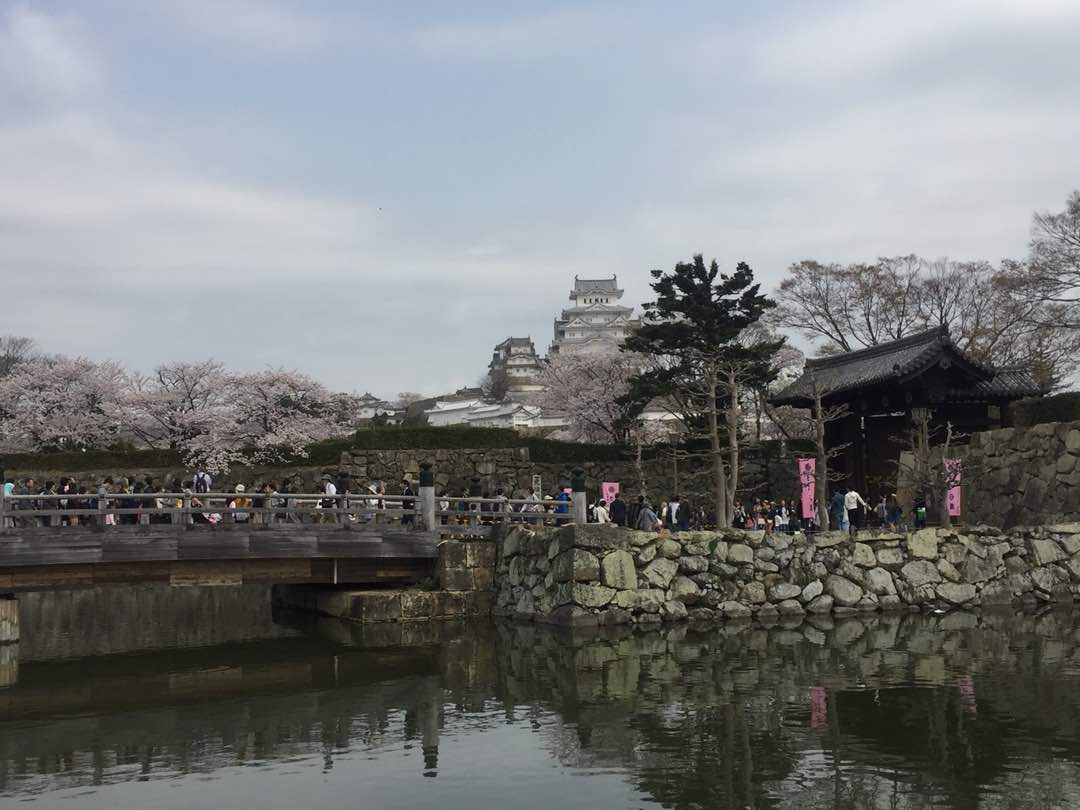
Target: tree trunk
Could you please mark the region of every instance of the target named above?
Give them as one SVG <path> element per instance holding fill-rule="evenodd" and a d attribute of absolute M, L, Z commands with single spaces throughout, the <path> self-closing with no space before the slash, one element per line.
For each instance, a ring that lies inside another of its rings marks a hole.
<path fill-rule="evenodd" d="M 939 478 L 942 484 L 939 502 L 941 513 L 940 521 L 943 528 L 951 528 L 951 516 L 949 510 L 949 492 L 953 484 L 953 473 L 947 462 L 952 436 L 952 423 L 947 421 L 945 439 L 942 446 L 941 459 L 941 474 Z"/>
<path fill-rule="evenodd" d="M 825 443 L 825 422 L 820 393 L 815 387 L 813 414 L 816 455 L 815 484 L 815 493 L 820 522 L 821 531 L 826 531 L 830 528 L 829 501 L 827 487 L 828 480 L 827 453 Z"/>
<path fill-rule="evenodd" d="M 734 502 L 736 495 L 739 481 L 740 453 L 738 432 L 740 413 L 738 398 L 738 382 L 736 373 L 734 369 L 727 369 L 727 390 L 729 398 L 726 412 L 728 439 L 729 469 L 729 477 L 726 502 L 728 514 L 734 514 Z"/>
<path fill-rule="evenodd" d="M 639 495 L 644 496 L 646 493 L 646 485 L 643 464 L 643 443 L 641 433 L 637 431 L 636 436 L 635 469 L 637 474 L 639 486 Z"/>
<path fill-rule="evenodd" d="M 711 453 L 713 458 L 716 520 L 719 527 L 726 527 L 731 525 L 727 508 L 728 492 L 727 482 L 722 451 L 719 434 L 719 424 L 717 400 L 717 383 L 715 373 L 710 373 L 707 390 Z"/>

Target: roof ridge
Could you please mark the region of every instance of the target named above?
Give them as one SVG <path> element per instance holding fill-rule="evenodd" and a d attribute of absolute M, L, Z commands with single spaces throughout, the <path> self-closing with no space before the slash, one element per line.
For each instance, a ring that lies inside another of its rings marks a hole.
<path fill-rule="evenodd" d="M 824 357 L 807 359 L 805 364 L 807 368 L 826 368 L 839 364 L 843 364 L 858 360 L 891 353 L 899 349 L 907 348 L 923 342 L 929 342 L 934 339 L 943 339 L 951 343 L 947 326 L 944 325 L 906 336 L 897 340 L 884 343 L 880 343 L 861 349 Z"/>

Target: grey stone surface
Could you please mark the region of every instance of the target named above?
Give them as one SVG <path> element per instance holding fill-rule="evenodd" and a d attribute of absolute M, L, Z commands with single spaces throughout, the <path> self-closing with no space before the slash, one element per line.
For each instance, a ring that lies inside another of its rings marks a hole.
<path fill-rule="evenodd" d="M 601 562 L 601 580 L 604 585 L 620 590 L 637 589 L 637 574 L 635 564 L 632 555 L 625 551 L 617 550 L 607 554 Z"/>
<path fill-rule="evenodd" d="M 647 564 L 642 573 L 644 579 L 652 586 L 666 589 L 676 574 L 678 569 L 677 563 L 672 560 L 664 558 L 658 558 Z"/>
<path fill-rule="evenodd" d="M 942 577 L 934 563 L 924 559 L 910 562 L 901 567 L 901 573 L 905 580 L 915 588 L 928 584 L 942 582 Z"/>
<path fill-rule="evenodd" d="M 844 577 L 834 574 L 827 577 L 825 581 L 825 590 L 828 595 L 832 596 L 836 603 L 842 606 L 853 606 L 863 597 L 863 590 L 859 585 Z"/>

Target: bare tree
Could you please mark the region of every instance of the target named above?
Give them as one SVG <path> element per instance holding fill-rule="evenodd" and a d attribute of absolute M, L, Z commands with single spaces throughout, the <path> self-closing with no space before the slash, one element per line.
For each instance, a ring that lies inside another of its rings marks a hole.
<path fill-rule="evenodd" d="M 398 393 L 393 405 L 397 408 L 404 409 L 421 400 L 425 399 L 424 395 L 420 393 L 408 391 Z"/>
<path fill-rule="evenodd" d="M 506 400 L 510 390 L 511 378 L 504 368 L 496 368 L 486 374 L 479 382 L 480 387 L 485 397 L 496 402 L 502 402 Z"/>
<path fill-rule="evenodd" d="M 1059 386 L 1077 370 L 1080 342 L 1071 324 L 1078 319 L 1072 309 L 1080 305 L 1049 300 L 1037 290 L 1032 269 L 1022 263 L 1006 260 L 996 267 L 986 262 L 959 262 L 943 259 L 929 261 L 910 255 L 880 259 L 874 264 L 838 265 L 806 261 L 793 264 L 777 293 L 779 306 L 769 317 L 774 324 L 791 329 L 817 342 L 823 354 L 851 351 L 891 341 L 928 328 L 946 326 L 957 345 L 977 360 L 996 366 L 1023 365 L 1047 388 Z"/>
<path fill-rule="evenodd" d="M 923 495 L 935 508 L 942 526 L 948 528 L 953 524 L 949 508 L 949 495 L 951 490 L 961 484 L 961 476 L 973 477 L 979 475 L 980 469 L 972 459 L 959 460 L 950 458 L 956 443 L 965 440 L 969 435 L 956 431 L 951 421 L 940 424 L 933 424 L 933 410 L 924 408 L 912 410 L 911 426 L 908 435 L 891 437 L 893 441 L 902 445 L 907 451 L 908 461 L 903 453 L 897 462 L 898 480 L 908 484 L 914 493 Z"/>
<path fill-rule="evenodd" d="M 1076 305 L 1080 303 L 1080 191 L 1074 191 L 1067 199 L 1065 209 L 1059 213 L 1039 212 L 1034 215 L 1030 248 L 1030 274 L 1027 288 L 1043 302 L 1066 305 L 1070 316 L 1067 325 L 1074 329 L 1080 327 Z"/>
<path fill-rule="evenodd" d="M 848 447 L 849 443 L 826 445 L 826 424 L 848 417 L 849 411 L 847 404 L 833 405 L 824 405 L 829 392 L 816 378 L 812 378 L 811 387 L 812 406 L 811 411 L 811 421 L 815 446 L 815 497 L 821 528 L 826 531 L 829 527 L 829 507 L 828 484 L 841 479 L 842 477 L 830 472 L 829 461 L 841 454 Z"/>
<path fill-rule="evenodd" d="M 38 355 L 36 343 L 31 337 L 9 335 L 0 337 L 0 380 L 8 375 L 20 364 L 34 359 Z"/>

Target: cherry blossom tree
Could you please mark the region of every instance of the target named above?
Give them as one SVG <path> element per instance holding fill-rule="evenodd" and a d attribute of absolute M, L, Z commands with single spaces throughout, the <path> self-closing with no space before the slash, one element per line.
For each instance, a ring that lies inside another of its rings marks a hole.
<path fill-rule="evenodd" d="M 339 435 L 330 393 L 318 382 L 298 372 L 281 369 L 269 370 L 231 377 L 227 386 L 231 423 L 226 429 L 228 443 L 243 453 L 253 462 L 260 463 L 279 461 L 289 456 L 307 456 L 306 445 Z"/>
<path fill-rule="evenodd" d="M 627 439 L 632 408 L 622 400 L 629 392 L 629 380 L 641 370 L 641 358 L 631 353 L 614 350 L 601 352 L 555 354 L 546 365 L 538 380 L 546 389 L 535 398 L 546 415 L 563 415 L 568 423 L 556 436 L 572 441 L 593 442 L 623 442 Z"/>
<path fill-rule="evenodd" d="M 125 372 L 117 364 L 107 361 L 98 364 L 84 357 L 55 356 L 32 359 L 18 364 L 0 383 L 0 444 L 9 449 L 20 450 L 97 449 L 107 447 L 122 437 L 124 420 L 122 395 L 127 383 Z"/>
<path fill-rule="evenodd" d="M 231 411 L 228 399 L 228 376 L 222 364 L 212 359 L 199 362 L 178 362 L 159 365 L 151 376 L 131 375 L 125 395 L 126 424 L 130 431 L 149 447 L 185 450 L 192 441 L 208 434 L 220 433 L 220 429 L 229 419 Z"/>

